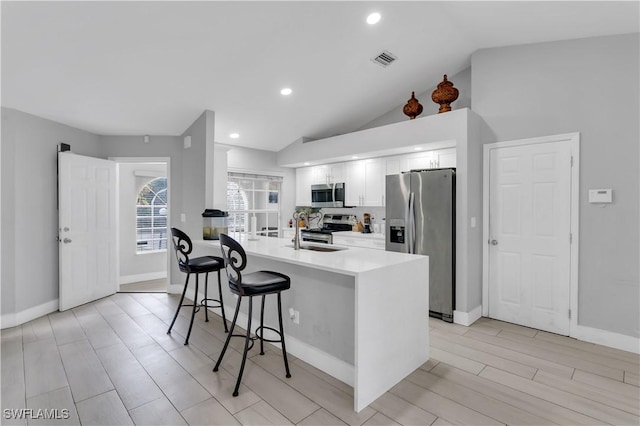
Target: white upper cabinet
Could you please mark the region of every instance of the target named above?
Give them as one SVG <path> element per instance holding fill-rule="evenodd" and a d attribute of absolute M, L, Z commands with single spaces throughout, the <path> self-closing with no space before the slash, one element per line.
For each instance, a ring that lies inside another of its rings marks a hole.
<path fill-rule="evenodd" d="M 346 181 L 344 171 L 345 163 L 330 164 L 306 167 L 296 169 L 296 206 L 311 206 L 311 185 L 318 184 L 332 184 Z"/>
<path fill-rule="evenodd" d="M 301 168 L 296 169 L 296 205 L 307 206 L 311 204 L 311 184 L 329 184 L 345 182 L 346 186 L 346 193 L 345 206 L 384 206 L 386 175 L 392 175 L 416 169 L 423 169 L 456 167 L 456 147 L 435 150 L 423 151 L 408 154 L 339 163 L 335 163 Z"/>
<path fill-rule="evenodd" d="M 384 191 L 385 161 L 380 157 L 375 159 L 371 159 L 347 162 L 345 167 L 346 197 L 345 204 L 349 206 L 384 206 Z"/>
<path fill-rule="evenodd" d="M 456 147 L 452 148 L 449 148 L 433 151 L 434 156 L 434 160 L 437 168 L 445 168 L 456 167 Z"/>
<path fill-rule="evenodd" d="M 385 184 L 385 180 L 384 159 L 376 159 L 364 160 L 365 164 L 365 190 L 363 196 L 363 206 L 384 206 Z"/>
<path fill-rule="evenodd" d="M 316 171 L 314 167 L 305 167 L 296 169 L 296 206 L 311 206 L 311 186 L 314 182 L 315 175 Z"/>
<path fill-rule="evenodd" d="M 345 206 L 362 206 L 362 195 L 364 194 L 365 186 L 365 176 L 364 161 L 354 161 L 350 162 L 347 162 L 345 166 Z"/>

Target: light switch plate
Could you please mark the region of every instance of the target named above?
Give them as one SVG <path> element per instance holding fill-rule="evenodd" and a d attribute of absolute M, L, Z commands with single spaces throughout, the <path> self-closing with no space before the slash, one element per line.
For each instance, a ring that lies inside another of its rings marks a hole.
<path fill-rule="evenodd" d="M 590 189 L 588 193 L 589 195 L 589 203 L 612 203 L 612 189 Z"/>

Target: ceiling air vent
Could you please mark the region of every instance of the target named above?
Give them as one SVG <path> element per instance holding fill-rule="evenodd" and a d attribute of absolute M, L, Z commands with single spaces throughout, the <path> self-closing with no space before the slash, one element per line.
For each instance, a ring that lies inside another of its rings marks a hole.
<path fill-rule="evenodd" d="M 387 51 L 384 51 L 372 59 L 370 59 L 374 62 L 383 67 L 387 67 L 389 65 L 397 59 L 397 57 Z"/>

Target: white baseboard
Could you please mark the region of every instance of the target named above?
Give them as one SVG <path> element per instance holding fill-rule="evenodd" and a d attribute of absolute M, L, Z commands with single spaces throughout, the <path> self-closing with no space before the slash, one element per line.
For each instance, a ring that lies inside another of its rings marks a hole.
<path fill-rule="evenodd" d="M 578 325 L 573 336 L 577 339 L 618 349 L 638 354 L 640 354 L 640 339 L 635 337 L 599 329 Z"/>
<path fill-rule="evenodd" d="M 355 375 L 355 367 L 352 365 L 312 346 L 292 336 L 285 334 L 285 340 L 287 352 L 319 369 L 345 383 L 354 387 Z M 238 326 L 246 329 L 248 318 L 245 313 L 239 312 L 238 317 L 236 322 Z M 184 289 L 184 284 L 173 284 L 169 287 L 168 292 L 174 294 L 181 294 Z M 235 311 L 235 305 L 230 306 L 225 303 L 225 312 L 230 313 L 227 318 L 230 322 Z M 194 288 L 187 288 L 186 298 L 193 300 Z M 252 333 L 259 326 L 258 321 L 252 320 Z M 221 317 L 221 310 L 213 308 L 210 312 Z M 278 348 L 281 348 L 280 344 L 276 343 L 267 342 Z M 201 291 L 198 300 L 205 298 Z M 283 314 L 283 320 L 287 317 Z M 238 299 L 233 298 L 234 302 Z"/>
<path fill-rule="evenodd" d="M 19 312 L 7 314 L 3 314 L 0 318 L 0 328 L 3 329 L 13 327 L 27 322 L 53 312 L 58 311 L 59 307 L 59 300 L 57 299 L 29 308 Z"/>
<path fill-rule="evenodd" d="M 153 280 L 167 278 L 167 271 L 160 271 L 158 272 L 153 272 L 149 273 L 120 276 L 118 281 L 120 285 L 123 284 L 127 284 L 136 282 Z"/>
<path fill-rule="evenodd" d="M 481 305 L 468 312 L 459 311 L 455 310 L 454 313 L 454 323 L 465 326 L 469 326 L 479 319 L 482 315 L 482 305 Z"/>

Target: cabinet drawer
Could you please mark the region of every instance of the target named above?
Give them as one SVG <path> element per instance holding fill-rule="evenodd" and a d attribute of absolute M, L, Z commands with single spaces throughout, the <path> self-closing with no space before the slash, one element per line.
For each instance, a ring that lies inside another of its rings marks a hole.
<path fill-rule="evenodd" d="M 355 238 L 341 237 L 333 236 L 333 243 L 337 245 L 341 245 L 354 247 L 369 248 L 384 250 L 385 248 L 385 240 L 376 240 Z"/>

